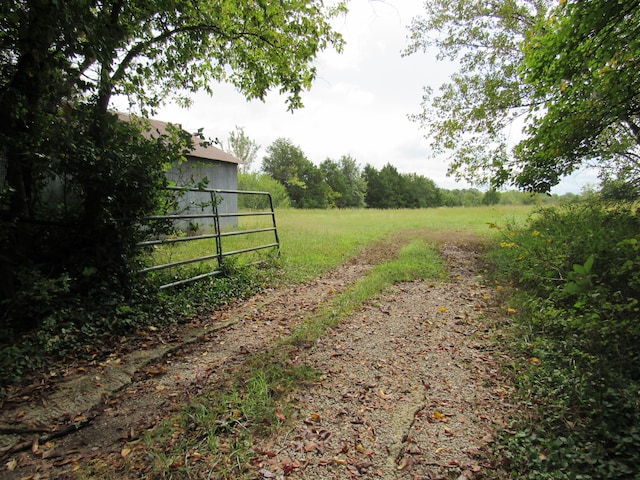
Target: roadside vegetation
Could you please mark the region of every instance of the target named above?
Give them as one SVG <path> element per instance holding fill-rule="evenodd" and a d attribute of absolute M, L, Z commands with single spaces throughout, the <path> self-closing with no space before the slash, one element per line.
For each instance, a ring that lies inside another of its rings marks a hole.
<path fill-rule="evenodd" d="M 499 280 L 513 284 L 512 307 L 520 313 L 512 335 L 515 355 L 524 361 L 513 370 L 522 413 L 504 433 L 499 454 L 512 472 L 512 478 L 543 479 L 637 479 L 640 460 L 640 236 L 640 221 L 637 204 L 591 201 L 538 210 L 526 224 L 500 224 L 500 245 L 493 257 Z"/>

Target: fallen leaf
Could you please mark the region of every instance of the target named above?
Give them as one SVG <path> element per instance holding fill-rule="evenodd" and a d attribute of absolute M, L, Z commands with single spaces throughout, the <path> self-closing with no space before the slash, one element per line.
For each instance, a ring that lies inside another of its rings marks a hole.
<path fill-rule="evenodd" d="M 381 387 L 378 391 L 378 396 L 383 399 L 388 399 L 392 397 L 392 395 L 385 394 L 384 390 Z"/>
<path fill-rule="evenodd" d="M 276 417 L 280 420 L 284 422 L 285 420 L 286 422 L 286 417 L 277 409 L 276 408 L 275 413 Z"/>
<path fill-rule="evenodd" d="M 259 472 L 262 477 L 265 478 L 276 478 L 276 474 L 266 469 L 261 469 Z"/>
<path fill-rule="evenodd" d="M 436 410 L 435 410 L 432 415 L 433 418 L 440 421 L 444 420 L 445 416 L 440 412 Z"/>
<path fill-rule="evenodd" d="M 398 465 L 397 470 L 402 471 L 406 470 L 410 468 L 412 464 L 412 457 L 406 454 Z"/>
<path fill-rule="evenodd" d="M 318 445 L 316 442 L 310 441 L 305 441 L 303 447 L 305 452 L 310 452 L 314 451 L 318 449 Z"/>
<path fill-rule="evenodd" d="M 129 447 L 125 446 L 126 447 L 123 447 L 120 453 L 120 455 L 124 458 L 125 458 L 131 453 L 131 449 Z"/>
<path fill-rule="evenodd" d="M 12 459 L 6 463 L 6 467 L 8 471 L 14 471 L 17 466 L 17 459 L 13 458 L 15 459 Z"/>

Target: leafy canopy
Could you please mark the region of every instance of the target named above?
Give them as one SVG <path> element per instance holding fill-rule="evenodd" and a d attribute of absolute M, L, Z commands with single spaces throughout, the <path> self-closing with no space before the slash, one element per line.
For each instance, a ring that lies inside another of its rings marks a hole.
<path fill-rule="evenodd" d="M 62 311 L 65 300 L 87 298 L 91 291 L 106 298 L 117 291 L 128 293 L 135 281 L 136 242 L 148 215 L 155 213 L 161 206 L 165 164 L 179 160 L 192 145 L 177 133 L 156 141 L 143 138 L 142 130 L 123 126 L 109 110 L 115 95 L 128 96 L 132 109 L 146 116 L 172 97 L 187 104 L 189 94 L 201 89 L 213 94 L 217 81 L 231 83 L 248 99 L 264 99 L 270 90 L 277 89 L 286 97 L 289 110 L 302 107 L 302 92 L 310 87 L 317 73 L 313 61 L 319 52 L 329 47 L 342 48 L 342 37 L 331 28 L 330 18 L 345 10 L 343 2 L 327 8 L 322 0 L 199 0 L 67 0 L 20 0 L 0 2 L 0 331 L 22 321 L 30 327 L 41 322 L 49 311 Z M 58 278 L 69 279 L 66 299 L 51 296 L 50 304 L 25 321 L 18 298 L 28 299 L 38 288 L 37 276 L 58 286 Z"/>
<path fill-rule="evenodd" d="M 640 0 L 617 2 L 602 0 L 580 1 L 562 1 L 545 19 L 541 19 L 524 44 L 524 61 L 521 73 L 524 81 L 532 86 L 537 108 L 532 109 L 532 120 L 527 129 L 528 137 L 518 146 L 517 155 L 523 166 L 518 178 L 518 184 L 535 190 L 546 189 L 585 163 L 596 165 L 608 176 L 621 177 L 637 185 L 640 180 Z"/>
<path fill-rule="evenodd" d="M 501 183 L 506 182 L 505 167 L 509 160 L 508 127 L 528 111 L 529 90 L 523 86 L 518 73 L 522 60 L 521 46 L 525 32 L 534 27 L 537 18 L 545 14 L 544 0 L 509 0 L 498 2 L 488 2 L 481 0 L 434 0 L 425 3 L 425 16 L 414 19 L 410 27 L 411 41 L 404 54 L 408 55 L 420 51 L 436 50 L 438 60 L 448 60 L 459 63 L 459 70 L 451 76 L 450 81 L 442 85 L 437 95 L 429 88 L 425 88 L 422 105 L 422 112 L 411 117 L 426 130 L 435 154 L 447 154 L 450 162 L 449 174 L 476 184 Z"/>
<path fill-rule="evenodd" d="M 640 138 L 639 102 L 640 10 L 637 0 L 614 2 L 603 0 L 562 0 L 558 3 L 545 0 L 508 0 L 499 2 L 434 0 L 425 4 L 425 16 L 414 20 L 411 29 L 411 42 L 405 54 L 436 47 L 439 58 L 459 62 L 459 69 L 436 95 L 426 89 L 421 113 L 412 117 L 426 129 L 436 153 L 449 154 L 450 174 L 472 182 L 499 187 L 510 183 L 524 190 L 547 192 L 566 175 L 585 165 L 596 165 L 605 176 L 613 175 L 628 181 L 638 182 L 638 142 Z M 508 135 L 519 136 L 522 123 L 524 139 L 517 143 Z"/>

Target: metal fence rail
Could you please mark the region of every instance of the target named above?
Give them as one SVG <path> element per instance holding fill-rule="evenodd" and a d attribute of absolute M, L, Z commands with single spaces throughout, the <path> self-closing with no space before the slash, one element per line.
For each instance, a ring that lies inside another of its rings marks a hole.
<path fill-rule="evenodd" d="M 266 249 L 276 249 L 279 255 L 280 246 L 272 197 L 269 192 L 249 191 L 222 189 L 207 189 L 172 187 L 168 187 L 168 190 L 183 192 L 195 192 L 209 194 L 211 200 L 209 204 L 212 212 L 175 214 L 160 216 L 149 216 L 144 218 L 148 220 L 169 220 L 173 221 L 203 219 L 213 219 L 213 233 L 209 233 L 185 237 L 162 239 L 155 239 L 141 242 L 136 245 L 140 247 L 187 242 L 209 239 L 215 239 L 216 252 L 207 255 L 148 267 L 139 270 L 140 274 L 148 273 L 211 260 L 217 260 L 217 268 L 209 272 L 164 284 L 159 287 L 161 290 L 221 274 L 223 270 L 223 262 L 225 257 Z M 219 213 L 219 206 L 224 200 L 223 194 L 232 195 L 242 195 L 265 196 L 268 200 L 268 209 L 264 211 L 250 212 L 233 212 Z M 223 247 L 223 239 L 227 237 L 256 234 L 257 233 L 274 232 L 274 241 L 269 243 L 256 245 L 246 248 L 224 252 Z M 258 216 L 271 216 L 271 226 L 246 230 L 221 231 L 221 218 L 257 217 Z"/>

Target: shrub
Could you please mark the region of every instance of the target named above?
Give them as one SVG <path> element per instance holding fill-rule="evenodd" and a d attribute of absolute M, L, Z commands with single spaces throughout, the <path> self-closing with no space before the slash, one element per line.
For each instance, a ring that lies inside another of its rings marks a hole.
<path fill-rule="evenodd" d="M 270 175 L 255 173 L 238 173 L 238 186 L 239 190 L 268 192 L 271 194 L 274 208 L 289 208 L 291 205 L 290 200 L 285 187 L 279 182 L 273 179 Z M 240 209 L 264 210 L 269 208 L 268 201 L 265 196 L 243 195 L 239 195 L 238 203 Z"/>
<path fill-rule="evenodd" d="M 521 292 L 520 325 L 523 354 L 530 359 L 519 381 L 521 392 L 533 409 L 532 417 L 516 425 L 516 434 L 504 436 L 509 456 L 518 478 L 632 478 L 640 458 L 640 272 L 640 220 L 634 206 L 629 204 L 605 204 L 594 199 L 588 202 L 544 209 L 537 212 L 524 228 L 503 227 L 500 247 L 494 256 L 501 274 L 515 282 Z"/>

